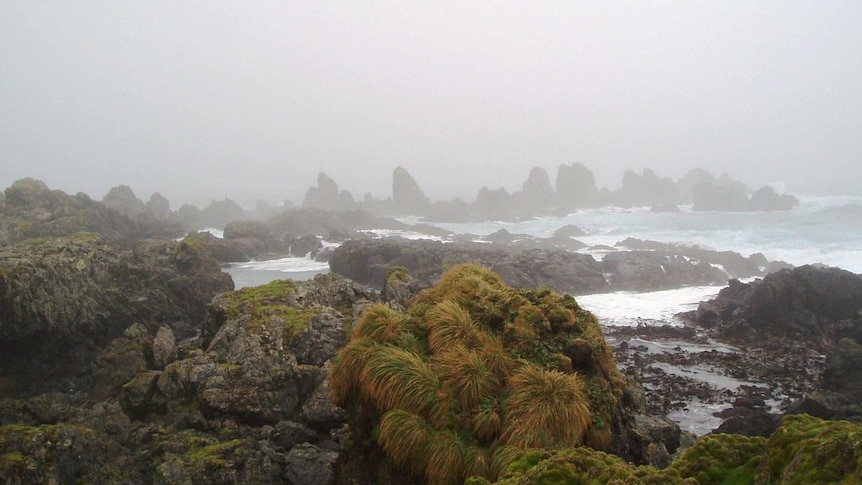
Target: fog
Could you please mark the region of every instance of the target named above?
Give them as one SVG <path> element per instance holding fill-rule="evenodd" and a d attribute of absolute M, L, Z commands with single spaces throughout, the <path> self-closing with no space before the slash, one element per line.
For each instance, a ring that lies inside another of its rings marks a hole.
<path fill-rule="evenodd" d="M 404 166 L 432 198 L 473 197 L 482 185 L 518 189 L 533 165 L 546 168 L 553 177 L 559 164 L 581 162 L 592 169 L 600 186 L 618 187 L 624 170 L 649 168 L 676 179 L 695 166 L 726 173 L 754 187 L 783 180 L 789 192 L 862 194 L 858 167 L 862 156 L 862 1 L 802 2 L 786 1 L 536 2 L 70 2 L 66 1 L 4 2 L 0 8 L 0 187 L 29 175 L 70 193 L 84 191 L 99 200 L 112 185 L 129 184 L 142 199 L 157 190 L 177 204 L 229 197 L 246 204 L 257 199 L 298 201 L 322 170 L 355 195 L 390 196 L 392 169 Z"/>

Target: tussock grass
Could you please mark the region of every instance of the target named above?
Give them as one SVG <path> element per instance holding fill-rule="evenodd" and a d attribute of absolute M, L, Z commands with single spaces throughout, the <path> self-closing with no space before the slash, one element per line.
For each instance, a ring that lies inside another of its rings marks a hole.
<path fill-rule="evenodd" d="M 414 413 L 427 416 L 440 404 L 438 397 L 439 381 L 429 364 L 420 357 L 406 350 L 392 346 L 383 346 L 367 358 L 360 379 L 361 386 L 376 405 L 380 411 L 395 409 L 401 409 Z"/>
<path fill-rule="evenodd" d="M 362 337 L 351 341 L 338 353 L 338 358 L 334 360 L 329 372 L 331 386 L 335 403 L 339 406 L 346 406 L 351 396 L 358 394 L 360 390 L 362 372 L 368 359 L 382 347 L 379 343 L 368 337 Z"/>
<path fill-rule="evenodd" d="M 428 341 L 432 353 L 437 354 L 456 345 L 462 345 L 471 348 L 477 346 L 480 340 L 481 328 L 474 321 L 469 312 L 456 302 L 452 300 L 446 300 L 433 307 L 426 315 L 425 320 L 429 328 Z"/>
<path fill-rule="evenodd" d="M 450 430 L 442 430 L 434 433 L 430 440 L 426 449 L 427 457 L 426 477 L 429 483 L 444 485 L 451 484 L 462 484 L 466 476 L 467 469 L 466 462 L 468 448 L 457 432 Z"/>
<path fill-rule="evenodd" d="M 608 445 L 614 436 L 608 431 L 622 394 L 622 379 L 593 316 L 579 308 L 572 297 L 561 297 L 548 290 L 533 291 L 510 289 L 490 270 L 472 265 L 458 265 L 445 273 L 438 284 L 418 294 L 404 314 L 383 305 L 370 307 L 352 332 L 353 339 L 337 356 L 329 373 L 337 405 L 357 404 L 377 426 L 377 443 L 394 464 L 430 483 L 461 483 L 471 475 L 495 480 L 510 462 L 527 448 L 578 446 L 586 441 Z"/>
<path fill-rule="evenodd" d="M 584 389 L 584 384 L 576 374 L 565 374 L 559 371 L 542 369 L 532 364 L 527 364 L 513 374 L 509 381 L 511 393 L 506 403 L 502 438 L 505 442 L 522 448 L 543 447 L 569 447 L 581 445 L 585 435 L 591 424 L 591 415 Z"/>
<path fill-rule="evenodd" d="M 399 409 L 394 409 L 384 414 L 381 418 L 378 430 L 378 442 L 382 450 L 396 463 L 417 476 L 422 474 L 426 468 L 425 450 L 434 431 L 424 418 L 415 414 Z"/>
<path fill-rule="evenodd" d="M 502 388 L 500 381 L 481 354 L 456 344 L 435 357 L 432 367 L 438 376 L 440 381 L 451 388 L 456 399 L 460 404 L 462 411 L 471 412 L 478 410 L 479 404 L 499 392 Z"/>
<path fill-rule="evenodd" d="M 408 317 L 395 311 L 391 308 L 383 304 L 376 304 L 366 310 L 363 314 L 359 322 L 354 328 L 352 338 L 357 338 L 368 337 L 382 344 L 395 343 L 402 334 L 410 330 L 410 321 Z"/>

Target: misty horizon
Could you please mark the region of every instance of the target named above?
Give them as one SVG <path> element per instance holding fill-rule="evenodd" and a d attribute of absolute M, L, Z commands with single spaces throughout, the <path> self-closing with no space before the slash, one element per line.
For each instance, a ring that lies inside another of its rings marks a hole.
<path fill-rule="evenodd" d="M 403 166 L 431 199 L 473 199 L 482 186 L 518 191 L 533 166 L 542 167 L 554 180 L 558 165 L 579 162 L 593 170 L 598 187 L 619 188 L 624 171 L 649 169 L 676 181 L 693 167 L 726 174 L 754 188 L 781 181 L 792 194 L 862 195 L 856 168 L 862 160 L 862 6 L 852 2 L 604 3 L 432 3 L 426 4 L 289 2 L 281 4 L 213 4 L 210 8 L 166 2 L 102 5 L 85 9 L 62 2 L 9 4 L 0 18 L 0 172 L 4 189 L 23 176 L 43 180 L 49 187 L 101 199 L 112 186 L 129 185 L 142 200 L 159 191 L 173 206 L 229 198 L 246 206 L 256 200 L 298 203 L 322 171 L 360 200 L 366 192 L 379 199 L 391 196 L 392 170 Z"/>

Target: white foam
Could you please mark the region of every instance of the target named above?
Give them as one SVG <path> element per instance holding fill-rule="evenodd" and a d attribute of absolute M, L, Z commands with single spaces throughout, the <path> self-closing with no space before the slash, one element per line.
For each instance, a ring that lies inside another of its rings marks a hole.
<path fill-rule="evenodd" d="M 212 235 L 217 238 L 223 239 L 224 237 L 223 230 L 218 229 L 214 228 L 205 228 L 198 232 L 208 232 Z"/>
<path fill-rule="evenodd" d="M 583 210 L 561 217 L 546 217 L 519 222 L 446 223 L 436 224 L 454 233 L 484 236 L 503 229 L 515 234 L 526 234 L 536 237 L 549 237 L 561 226 L 572 224 L 584 229 L 587 235 L 576 238 L 590 246 L 601 245 L 612 246 L 629 237 L 690 246 L 695 245 L 707 249 L 736 251 L 745 256 L 760 252 L 770 260 L 783 260 L 795 265 L 819 263 L 843 268 L 857 273 L 862 272 L 862 222 L 845 217 L 826 217 L 819 211 L 848 204 L 862 204 L 861 197 L 800 197 L 800 206 L 790 211 L 733 213 L 723 212 L 695 212 L 688 206 L 680 206 L 680 212 L 653 213 L 647 208 L 622 209 L 618 208 L 603 208 Z M 603 253 L 584 252 L 601 258 Z"/>
<path fill-rule="evenodd" d="M 577 302 L 584 308 L 595 314 L 601 324 L 616 326 L 635 326 L 639 324 L 656 325 L 664 324 L 673 325 L 682 325 L 674 318 L 675 314 L 696 309 L 699 302 L 716 296 L 722 286 L 697 286 L 678 289 L 642 293 L 630 292 L 621 292 L 587 295 L 583 295 L 576 297 Z"/>
<path fill-rule="evenodd" d="M 300 272 L 321 271 L 328 270 L 329 266 L 327 262 L 318 262 L 308 258 L 302 257 L 286 257 L 278 259 L 259 261 L 254 261 L 239 263 L 232 263 L 231 267 L 248 270 L 277 271 L 287 273 Z"/>
<path fill-rule="evenodd" d="M 413 231 L 390 229 L 372 229 L 368 230 L 361 230 L 360 232 L 374 236 L 376 238 L 398 237 L 410 240 L 430 240 L 444 242 L 443 238 L 436 236 L 429 235 Z"/>

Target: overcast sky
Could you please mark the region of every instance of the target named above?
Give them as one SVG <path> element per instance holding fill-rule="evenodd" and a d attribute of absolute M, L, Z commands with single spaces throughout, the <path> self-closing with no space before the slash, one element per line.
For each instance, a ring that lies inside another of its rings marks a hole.
<path fill-rule="evenodd" d="M 532 166 L 545 167 L 553 179 L 560 163 L 582 162 L 593 170 L 600 186 L 617 187 L 626 169 L 653 168 L 659 175 L 677 178 L 694 166 L 724 172 L 755 186 L 782 180 L 791 193 L 862 193 L 862 1 L 724 1 L 456 2 L 356 1 L 333 2 L 23 1 L 0 0 L 0 187 L 29 175 L 70 193 L 84 191 L 99 200 L 111 186 L 128 183 L 143 200 L 156 190 L 178 204 L 230 197 L 247 205 L 257 199 L 298 201 L 322 170 L 360 199 L 367 191 L 378 197 L 391 195 L 391 170 L 403 165 L 431 196 L 473 198 L 480 187 L 519 189 Z"/>

